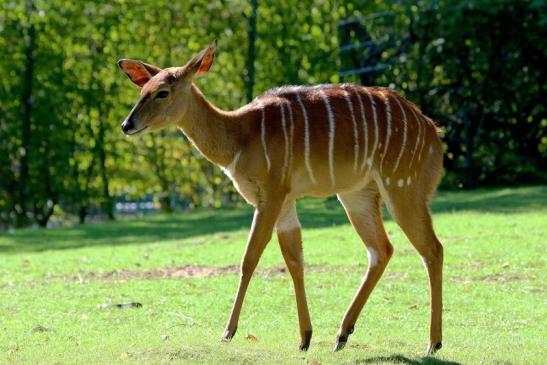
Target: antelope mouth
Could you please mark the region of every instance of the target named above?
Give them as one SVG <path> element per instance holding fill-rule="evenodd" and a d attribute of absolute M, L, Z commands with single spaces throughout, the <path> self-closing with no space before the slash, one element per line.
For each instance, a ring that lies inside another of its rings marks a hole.
<path fill-rule="evenodd" d="M 146 126 L 138 130 L 134 131 L 129 131 L 125 133 L 125 134 L 129 136 L 133 136 L 139 134 L 144 131 L 144 130 L 148 128 L 148 126 Z"/>

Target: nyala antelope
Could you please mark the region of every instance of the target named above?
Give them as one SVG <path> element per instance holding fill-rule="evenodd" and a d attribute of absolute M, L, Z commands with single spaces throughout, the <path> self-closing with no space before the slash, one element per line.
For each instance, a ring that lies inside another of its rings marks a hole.
<path fill-rule="evenodd" d="M 301 229 L 294 201 L 303 195 L 324 196 L 337 194 L 351 223 L 366 246 L 369 264 L 366 274 L 343 318 L 336 337 L 335 351 L 344 347 L 366 301 L 382 274 L 393 253 L 393 248 L 384 229 L 380 207 L 381 200 L 385 202 L 391 214 L 419 253 L 429 274 L 431 298 L 429 354 L 441 348 L 442 288 L 443 248 L 434 232 L 428 207 L 428 200 L 436 188 L 441 177 L 443 152 L 438 130 L 432 120 L 423 115 L 417 107 L 390 89 L 363 86 L 351 84 L 283 87 L 271 90 L 235 111 L 224 111 L 211 104 L 193 83 L 194 77 L 206 74 L 212 65 L 216 47 L 215 41 L 183 66 L 163 69 L 139 61 L 122 59 L 117 64 L 134 83 L 141 87 L 140 98 L 121 126 L 124 133 L 133 136 L 155 131 L 171 125 L 177 126 L 206 158 L 224 170 L 245 200 L 256 208 L 241 266 L 238 290 L 222 339 L 228 342 L 236 332 L 243 301 L 253 272 L 275 229 L 283 256 L 294 284 L 301 340 L 299 349 L 307 351 L 312 335 L 312 327 L 305 292 Z"/>

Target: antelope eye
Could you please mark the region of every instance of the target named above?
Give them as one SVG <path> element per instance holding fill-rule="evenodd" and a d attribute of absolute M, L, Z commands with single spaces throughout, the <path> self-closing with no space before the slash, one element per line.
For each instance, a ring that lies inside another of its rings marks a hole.
<path fill-rule="evenodd" d="M 165 90 L 164 90 L 157 92 L 156 98 L 164 98 L 168 96 L 169 92 Z"/>

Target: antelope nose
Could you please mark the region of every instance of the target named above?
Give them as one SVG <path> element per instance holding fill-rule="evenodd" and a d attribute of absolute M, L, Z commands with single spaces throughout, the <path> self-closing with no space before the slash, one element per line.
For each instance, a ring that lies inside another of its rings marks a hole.
<path fill-rule="evenodd" d="M 134 124 L 132 119 L 128 119 L 123 122 L 121 126 L 123 132 L 126 133 L 130 131 L 134 128 Z"/>

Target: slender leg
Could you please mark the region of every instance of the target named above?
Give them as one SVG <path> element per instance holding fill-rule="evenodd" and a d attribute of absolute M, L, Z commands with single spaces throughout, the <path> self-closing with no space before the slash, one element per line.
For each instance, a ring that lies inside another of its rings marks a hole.
<path fill-rule="evenodd" d="M 240 280 L 236 297 L 233 306 L 230 317 L 222 337 L 222 341 L 229 341 L 234 335 L 237 329 L 237 325 L 244 297 L 253 273 L 264 250 L 271 237 L 274 225 L 279 215 L 284 198 L 271 199 L 256 208 L 246 250 L 242 259 L 241 268 Z"/>
<path fill-rule="evenodd" d="M 312 327 L 306 298 L 304 282 L 304 274 L 302 246 L 301 229 L 296 210 L 294 201 L 290 201 L 285 204 L 276 226 L 277 234 L 281 250 L 288 269 L 293 281 L 296 299 L 301 340 L 300 346 L 300 350 L 307 351 L 312 337 Z"/>
<path fill-rule="evenodd" d="M 361 191 L 348 193 L 339 195 L 339 199 L 342 203 L 345 209 L 351 223 L 367 247 L 369 262 L 368 270 L 362 282 L 344 316 L 338 332 L 334 351 L 341 350 L 345 345 L 349 335 L 353 332 L 354 326 L 362 309 L 375 286 L 382 275 L 393 253 L 393 248 L 388 238 L 384 228 L 380 208 L 380 201 L 379 194 L 375 186 L 371 185 Z"/>
<path fill-rule="evenodd" d="M 428 354 L 432 354 L 442 347 L 442 278 L 443 256 L 443 247 L 437 238 L 433 229 L 430 213 L 426 203 L 427 199 L 423 198 L 418 198 L 418 194 L 398 194 L 392 193 L 390 197 L 393 212 L 392 213 L 396 221 L 400 226 L 412 244 L 421 256 L 429 276 L 430 286 L 430 297 L 431 301 L 430 312 L 430 341 L 427 352 Z"/>

